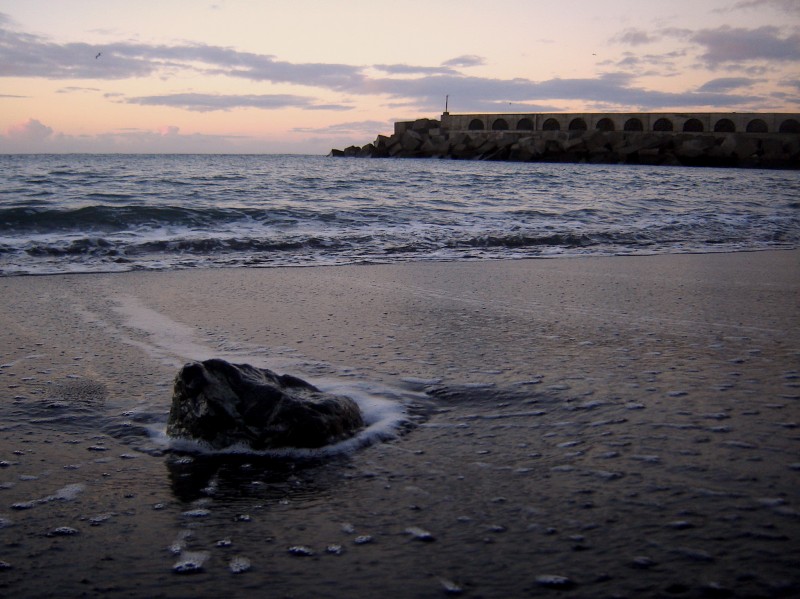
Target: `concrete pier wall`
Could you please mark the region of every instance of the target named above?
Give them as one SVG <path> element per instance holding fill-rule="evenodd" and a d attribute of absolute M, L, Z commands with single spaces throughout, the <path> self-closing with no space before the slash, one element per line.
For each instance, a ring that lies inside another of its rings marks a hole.
<path fill-rule="evenodd" d="M 349 157 L 439 158 L 452 159 L 643 164 L 800 169 L 800 114 L 773 113 L 569 113 L 503 114 L 471 114 L 453 115 L 445 112 L 440 119 L 423 119 L 395 123 L 394 133 L 390 136 L 379 135 L 373 143 L 331 151 L 331 155 Z"/>
<path fill-rule="evenodd" d="M 441 119 L 441 128 L 450 131 L 500 130 L 543 131 L 559 130 L 563 131 L 588 130 L 643 132 L 648 131 L 671 132 L 768 133 L 800 134 L 800 115 L 788 113 L 543 113 L 499 114 L 467 114 L 455 115 L 444 113 Z"/>

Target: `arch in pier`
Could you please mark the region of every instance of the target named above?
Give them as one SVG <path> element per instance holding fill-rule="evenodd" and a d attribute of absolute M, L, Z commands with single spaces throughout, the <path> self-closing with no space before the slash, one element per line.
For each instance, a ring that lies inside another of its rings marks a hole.
<path fill-rule="evenodd" d="M 624 131 L 643 131 L 644 127 L 642 121 L 638 118 L 629 118 L 624 125 Z"/>
<path fill-rule="evenodd" d="M 543 122 L 542 129 L 544 131 L 560 131 L 560 125 L 557 119 L 553 118 L 549 118 Z"/>
<path fill-rule="evenodd" d="M 516 127 L 517 130 L 533 130 L 534 126 L 533 121 L 529 118 L 526 117 L 519 120 Z"/>
<path fill-rule="evenodd" d="M 714 126 L 714 132 L 723 132 L 730 133 L 735 132 L 736 128 L 734 122 L 730 119 L 724 118 L 717 121 Z"/>
<path fill-rule="evenodd" d="M 787 119 L 781 123 L 779 129 L 779 133 L 789 133 L 796 134 L 800 133 L 800 123 L 795 119 Z"/>
<path fill-rule="evenodd" d="M 602 131 L 607 132 L 615 130 L 615 125 L 612 119 L 606 117 L 599 120 L 596 125 L 596 129 Z"/>
<path fill-rule="evenodd" d="M 662 117 L 655 121 L 653 127 L 653 131 L 674 131 L 673 122 L 666 118 Z"/>
<path fill-rule="evenodd" d="M 508 130 L 509 128 L 508 122 L 502 118 L 498 118 L 493 122 L 492 126 L 492 130 Z"/>
<path fill-rule="evenodd" d="M 686 121 L 683 126 L 683 132 L 703 132 L 704 128 L 702 122 L 695 118 L 691 118 Z"/>
<path fill-rule="evenodd" d="M 588 129 L 586 122 L 583 118 L 578 117 L 573 119 L 569 122 L 568 130 L 573 131 L 579 130 L 584 131 Z"/>
<path fill-rule="evenodd" d="M 747 124 L 746 128 L 746 132 L 751 133 L 768 133 L 768 127 L 765 121 L 761 119 L 753 119 Z"/>
<path fill-rule="evenodd" d="M 468 126 L 469 131 L 470 130 L 483 130 L 484 128 L 484 124 L 482 120 L 477 118 L 471 120 Z"/>

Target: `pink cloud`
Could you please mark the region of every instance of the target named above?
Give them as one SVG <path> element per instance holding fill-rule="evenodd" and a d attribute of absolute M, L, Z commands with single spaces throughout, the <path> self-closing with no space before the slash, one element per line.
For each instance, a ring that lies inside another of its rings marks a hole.
<path fill-rule="evenodd" d="M 38 120 L 32 118 L 25 122 L 9 126 L 7 130 L 7 136 L 12 139 L 22 141 L 42 141 L 50 137 L 53 133 L 53 129 L 45 125 Z"/>
<path fill-rule="evenodd" d="M 177 136 L 179 133 L 179 127 L 169 125 L 165 125 L 158 128 L 158 133 L 162 136 Z"/>

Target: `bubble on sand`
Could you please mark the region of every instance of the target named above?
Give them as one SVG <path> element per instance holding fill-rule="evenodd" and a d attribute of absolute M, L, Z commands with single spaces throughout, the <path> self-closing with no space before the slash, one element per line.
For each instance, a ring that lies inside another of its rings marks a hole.
<path fill-rule="evenodd" d="M 631 565 L 636 568 L 647 569 L 657 564 L 653 559 L 646 556 L 637 556 L 632 559 Z"/>
<path fill-rule="evenodd" d="M 313 551 L 310 547 L 300 545 L 290 546 L 287 550 L 290 555 L 301 557 L 307 557 L 315 555 Z"/>
<path fill-rule="evenodd" d="M 229 563 L 229 568 L 232 573 L 242 573 L 249 570 L 251 568 L 251 564 L 250 560 L 244 557 L 237 556 L 232 559 Z"/>
<path fill-rule="evenodd" d="M 411 535 L 414 540 L 425 542 L 433 542 L 436 538 L 428 531 L 418 527 L 410 527 L 405 530 L 407 534 Z"/>
<path fill-rule="evenodd" d="M 440 582 L 446 594 L 454 595 L 458 595 L 464 592 L 463 588 L 454 582 L 450 580 L 446 579 L 440 579 Z"/>
<path fill-rule="evenodd" d="M 659 463 L 661 458 L 657 455 L 631 455 L 630 459 L 639 461 L 647 463 Z"/>
<path fill-rule="evenodd" d="M 574 582 L 568 578 L 564 576 L 549 574 L 544 574 L 536 576 L 536 581 L 539 585 L 551 588 L 562 589 L 567 589 L 574 586 Z"/>
<path fill-rule="evenodd" d="M 181 554 L 181 559 L 174 564 L 172 569 L 174 573 L 183 574 L 188 574 L 197 573 L 202 571 L 205 563 L 209 557 L 209 552 L 185 552 Z"/>
<path fill-rule="evenodd" d="M 74 484 L 70 484 L 58 490 L 51 496 L 45 499 L 48 500 L 57 500 L 70 501 L 76 499 L 79 494 L 85 490 L 85 485 L 81 483 L 76 483 Z"/>
<path fill-rule="evenodd" d="M 191 510 L 185 511 L 182 515 L 189 518 L 199 518 L 206 517 L 210 514 L 210 510 L 202 508 L 198 508 Z"/>
<path fill-rule="evenodd" d="M 343 552 L 343 548 L 341 545 L 337 544 L 331 544 L 326 547 L 326 552 L 333 555 L 341 555 Z"/>
<path fill-rule="evenodd" d="M 58 528 L 53 529 L 46 534 L 50 537 L 59 536 L 74 536 L 80 533 L 77 529 L 68 526 L 56 527 Z"/>
<path fill-rule="evenodd" d="M 109 513 L 107 514 L 102 514 L 89 518 L 89 522 L 91 526 L 98 526 L 109 519 L 114 515 Z"/>
<path fill-rule="evenodd" d="M 362 545 L 371 543 L 375 540 L 374 539 L 371 535 L 361 535 L 357 537 L 356 537 L 353 542 L 357 545 Z"/>

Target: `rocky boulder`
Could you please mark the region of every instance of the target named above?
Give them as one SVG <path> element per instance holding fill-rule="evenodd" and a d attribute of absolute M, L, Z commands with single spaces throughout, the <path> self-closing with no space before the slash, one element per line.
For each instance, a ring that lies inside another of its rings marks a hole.
<path fill-rule="evenodd" d="M 256 450 L 283 448 L 317 448 L 351 437 L 364 426 L 361 410 L 352 399 L 323 392 L 305 381 L 290 375 L 281 375 L 245 364 L 232 364 L 220 359 L 185 364 L 176 376 L 167 429 L 169 436 L 206 442 L 217 450 L 236 444 L 244 444 Z"/>

